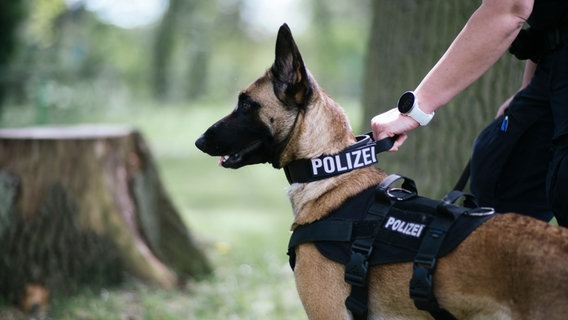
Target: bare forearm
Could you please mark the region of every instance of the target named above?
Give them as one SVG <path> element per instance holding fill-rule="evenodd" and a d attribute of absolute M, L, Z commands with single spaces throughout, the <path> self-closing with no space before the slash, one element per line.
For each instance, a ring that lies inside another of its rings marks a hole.
<path fill-rule="evenodd" d="M 443 56 L 415 90 L 416 95 L 422 109 L 426 112 L 431 113 L 445 104 L 474 82 L 494 64 L 506 51 L 522 27 L 532 8 L 532 1 L 518 5 L 519 1 L 499 0 L 486 0 L 471 17 L 466 25 Z"/>

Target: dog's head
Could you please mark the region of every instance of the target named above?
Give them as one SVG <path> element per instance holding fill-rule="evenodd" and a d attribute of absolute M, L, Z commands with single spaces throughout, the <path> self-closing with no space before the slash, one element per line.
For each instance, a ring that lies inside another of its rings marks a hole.
<path fill-rule="evenodd" d="M 280 168 L 282 164 L 280 159 L 290 140 L 301 114 L 309 103 L 315 88 L 315 84 L 305 66 L 288 26 L 285 24 L 279 28 L 276 44 L 274 64 L 265 74 L 250 85 L 239 94 L 237 104 L 232 112 L 218 121 L 205 131 L 197 140 L 195 144 L 202 151 L 212 156 L 221 156 L 220 165 L 226 168 L 239 168 L 246 165 L 269 162 L 275 167 Z"/>

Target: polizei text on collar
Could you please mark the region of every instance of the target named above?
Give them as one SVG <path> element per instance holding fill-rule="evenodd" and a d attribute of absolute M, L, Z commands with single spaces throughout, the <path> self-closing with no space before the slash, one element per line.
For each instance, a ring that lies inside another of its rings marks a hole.
<path fill-rule="evenodd" d="M 311 159 L 311 163 L 312 173 L 314 177 L 322 176 L 350 171 L 354 169 L 360 168 L 371 165 L 378 162 L 376 156 L 375 149 L 375 145 L 370 145 L 361 148 L 345 151 L 335 155 L 325 156 Z"/>

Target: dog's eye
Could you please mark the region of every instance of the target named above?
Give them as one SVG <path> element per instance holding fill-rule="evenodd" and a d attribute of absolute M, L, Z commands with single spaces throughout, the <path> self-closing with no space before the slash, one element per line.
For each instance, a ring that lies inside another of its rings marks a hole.
<path fill-rule="evenodd" d="M 255 104 L 247 101 L 242 101 L 244 102 L 240 102 L 237 107 L 238 111 L 244 114 L 248 114 L 254 111 L 255 109 Z"/>
<path fill-rule="evenodd" d="M 239 100 L 236 107 L 235 111 L 239 112 L 246 115 L 252 112 L 256 109 L 258 108 L 258 104 L 252 100 L 249 96 L 245 94 L 241 94 L 239 97 Z"/>

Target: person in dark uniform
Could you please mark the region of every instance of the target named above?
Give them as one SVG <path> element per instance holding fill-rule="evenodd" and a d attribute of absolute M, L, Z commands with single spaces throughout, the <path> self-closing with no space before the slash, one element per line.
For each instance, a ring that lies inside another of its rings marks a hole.
<path fill-rule="evenodd" d="M 435 112 L 485 73 L 508 49 L 519 58 L 528 59 L 522 89 L 512 98 L 507 111 L 497 119 L 493 128 L 503 133 L 523 129 L 516 133 L 518 143 L 511 143 L 503 163 L 493 179 L 487 179 L 488 171 L 477 165 L 482 161 L 489 162 L 488 153 L 475 153 L 484 149 L 482 132 L 476 141 L 472 161 L 472 191 L 489 204 L 493 203 L 499 211 L 519 211 L 547 221 L 552 211 L 560 225 L 568 227 L 568 0 L 484 0 L 445 53 L 414 91 L 403 93 L 397 107 L 374 117 L 371 121 L 373 133 L 377 139 L 398 136 L 392 151 L 397 151 L 407 138 L 406 132 L 429 123 Z M 492 155 L 497 158 L 502 150 L 497 147 Z M 536 120 L 531 124 L 527 124 L 527 119 Z M 529 29 L 522 29 L 525 24 L 529 25 Z"/>

